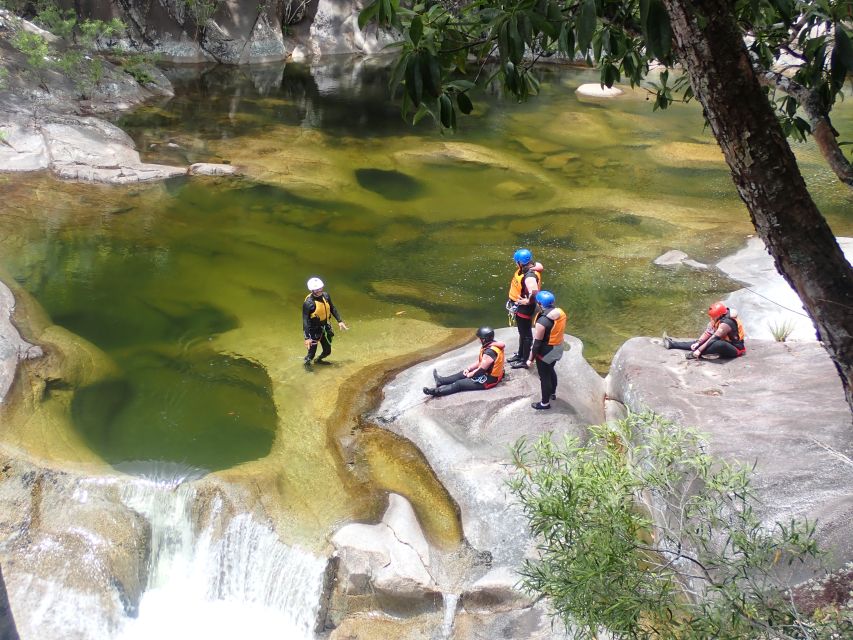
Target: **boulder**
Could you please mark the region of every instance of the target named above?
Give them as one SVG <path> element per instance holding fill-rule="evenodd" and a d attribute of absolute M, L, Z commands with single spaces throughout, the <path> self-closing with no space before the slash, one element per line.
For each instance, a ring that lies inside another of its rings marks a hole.
<path fill-rule="evenodd" d="M 503 612 L 528 608 L 534 604 L 535 598 L 525 593 L 519 588 L 520 576 L 517 572 L 507 567 L 497 567 L 475 582 L 463 593 L 461 599 L 462 607 L 467 613 L 476 614 Z"/>
<path fill-rule="evenodd" d="M 193 175 L 220 176 L 234 175 L 237 173 L 237 169 L 232 165 L 226 164 L 204 163 L 194 163 L 189 167 L 188 174 Z"/>
<path fill-rule="evenodd" d="M 122 504 L 115 485 L 35 466 L 15 458 L 4 457 L 0 462 L 3 480 L 0 484 L 0 533 L 5 541 L 0 556 L 9 597 L 19 632 L 26 638 L 82 638 L 105 637 L 121 626 L 127 617 L 136 615 L 141 595 L 145 586 L 150 530 L 144 518 Z"/>
<path fill-rule="evenodd" d="M 14 378 L 19 360 L 41 357 L 42 353 L 41 347 L 30 344 L 21 337 L 16 327 L 12 324 L 11 319 L 15 306 L 15 301 L 12 292 L 4 283 L 0 282 L 0 404 L 2 404 Z"/>
<path fill-rule="evenodd" d="M 724 303 L 737 309 L 749 337 L 760 339 L 774 339 L 773 332 L 783 328 L 791 329 L 786 341 L 816 341 L 816 331 L 798 296 L 787 282 L 778 272 L 761 239 L 754 236 L 747 241 L 746 247 L 717 263 L 717 267 L 730 278 L 745 283 L 747 287 L 736 291 L 725 298 Z M 837 239 L 848 260 L 853 262 L 853 238 L 841 238 Z"/>
<path fill-rule="evenodd" d="M 332 538 L 337 563 L 336 582 L 327 610 L 328 626 L 337 626 L 343 618 L 361 610 L 378 610 L 393 614 L 414 615 L 439 608 L 442 599 L 434 580 L 428 569 L 430 562 L 429 547 L 412 508 L 407 499 L 391 493 L 388 508 L 381 522 L 373 525 L 361 524 L 349 524 L 338 530 Z"/>
<path fill-rule="evenodd" d="M 654 264 L 658 266 L 669 267 L 676 267 L 680 265 L 685 265 L 694 268 L 703 270 L 708 268 L 708 265 L 699 262 L 691 259 L 685 252 L 678 250 L 671 250 L 666 252 L 654 260 Z"/>
<path fill-rule="evenodd" d="M 490 556 L 495 566 L 517 567 L 532 545 L 521 509 L 511 501 L 507 489 L 509 446 L 521 437 L 534 438 L 546 433 L 582 435 L 584 425 L 601 423 L 604 418 L 604 382 L 582 357 L 582 344 L 575 337 L 568 337 L 566 343 L 570 348 L 556 366 L 560 384 L 552 411 L 534 411 L 529 405 L 539 397 L 539 381 L 535 371 L 509 370 L 506 379 L 493 389 L 425 399 L 421 388 L 434 385 L 432 369 L 447 374 L 461 370 L 476 358 L 480 344 L 473 343 L 400 373 L 385 386 L 383 403 L 368 418 L 382 426 L 409 439 L 423 452 L 441 482 L 459 506 L 465 539 L 476 551 Z M 498 329 L 497 339 L 515 345 L 518 332 L 512 328 Z"/>
<path fill-rule="evenodd" d="M 307 47 L 315 59 L 324 56 L 342 54 L 361 54 L 370 55 L 378 53 L 385 47 L 398 39 L 388 32 L 378 30 L 375 25 L 367 25 L 363 31 L 358 24 L 358 14 L 367 3 L 360 0 L 319 0 L 311 22 Z"/>
<path fill-rule="evenodd" d="M 580 85 L 576 90 L 576 93 L 581 96 L 599 98 L 613 98 L 624 94 L 623 90 L 615 86 L 611 87 L 607 87 L 601 84 L 589 83 Z"/>
<path fill-rule="evenodd" d="M 839 377 L 826 351 L 816 343 L 780 343 L 771 341 L 747 340 L 747 355 L 730 361 L 685 360 L 685 350 L 664 350 L 659 339 L 633 338 L 623 345 L 614 358 L 607 380 L 607 395 L 635 411 L 652 410 L 684 426 L 697 428 L 708 435 L 712 455 L 755 466 L 754 485 L 760 517 L 769 525 L 796 517 L 818 520 L 817 535 L 822 547 L 833 551 L 833 564 L 853 557 L 853 471 L 853 426 Z M 808 576 L 805 570 L 797 579 Z"/>

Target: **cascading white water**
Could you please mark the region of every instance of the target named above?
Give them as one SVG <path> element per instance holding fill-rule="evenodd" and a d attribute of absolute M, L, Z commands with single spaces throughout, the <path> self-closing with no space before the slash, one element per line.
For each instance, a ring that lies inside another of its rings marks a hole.
<path fill-rule="evenodd" d="M 181 640 L 199 637 L 211 640 L 245 637 L 255 640 L 311 640 L 318 607 L 326 560 L 280 542 L 275 533 L 245 514 L 234 517 L 216 540 L 210 526 L 197 534 L 193 531 L 191 512 L 194 491 L 191 483 L 161 478 L 156 480 L 142 479 L 129 483 L 122 496 L 127 505 L 147 517 L 151 525 L 152 539 L 148 585 L 141 599 L 138 618 L 129 621 L 119 635 L 119 640 Z"/>

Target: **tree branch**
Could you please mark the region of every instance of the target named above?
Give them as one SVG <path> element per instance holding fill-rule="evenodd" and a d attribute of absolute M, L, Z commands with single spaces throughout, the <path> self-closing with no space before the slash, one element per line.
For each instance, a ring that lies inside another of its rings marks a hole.
<path fill-rule="evenodd" d="M 777 88 L 796 99 L 808 119 L 812 130 L 812 134 L 822 155 L 840 181 L 853 189 L 853 166 L 843 153 L 837 139 L 837 132 L 831 124 L 828 113 L 817 93 L 812 91 L 790 78 L 780 73 L 762 68 L 753 61 L 753 66 L 760 83 L 764 86 Z"/>

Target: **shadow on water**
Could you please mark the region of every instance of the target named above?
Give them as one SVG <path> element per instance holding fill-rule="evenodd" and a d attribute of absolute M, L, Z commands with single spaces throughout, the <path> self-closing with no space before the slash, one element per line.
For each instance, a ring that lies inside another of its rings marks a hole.
<path fill-rule="evenodd" d="M 388 200 L 403 201 L 415 199 L 424 192 L 424 185 L 419 181 L 399 171 L 374 169 L 356 169 L 355 175 L 359 185 L 363 188 L 379 194 Z"/>

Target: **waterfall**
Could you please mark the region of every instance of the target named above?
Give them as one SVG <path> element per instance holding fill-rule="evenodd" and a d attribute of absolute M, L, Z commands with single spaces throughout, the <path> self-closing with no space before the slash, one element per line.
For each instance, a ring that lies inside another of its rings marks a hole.
<path fill-rule="evenodd" d="M 317 614 L 326 560 L 284 544 L 274 532 L 245 514 L 234 517 L 218 533 L 209 525 L 199 532 L 194 531 L 191 512 L 196 490 L 186 476 L 159 474 L 156 478 L 140 478 L 128 484 L 123 492 L 123 502 L 149 519 L 152 539 L 148 583 L 141 599 L 138 618 L 129 620 L 118 636 L 118 640 L 181 640 L 198 637 L 213 640 L 246 637 L 256 640 L 311 640 Z"/>
<path fill-rule="evenodd" d="M 442 639 L 450 639 L 452 635 L 453 625 L 457 610 L 459 598 L 459 594 L 443 593 L 444 613 L 442 627 Z"/>

